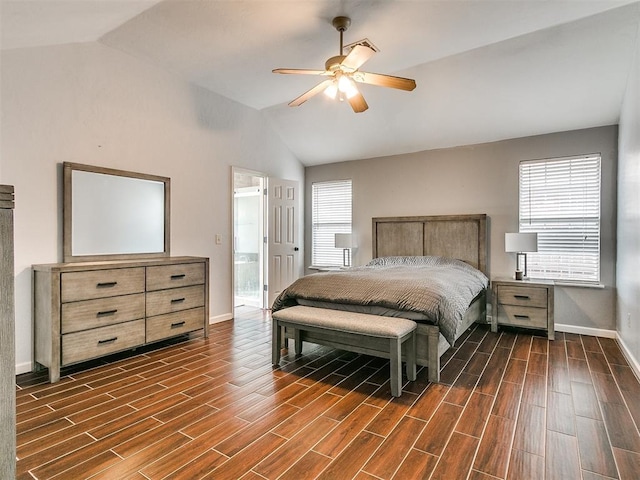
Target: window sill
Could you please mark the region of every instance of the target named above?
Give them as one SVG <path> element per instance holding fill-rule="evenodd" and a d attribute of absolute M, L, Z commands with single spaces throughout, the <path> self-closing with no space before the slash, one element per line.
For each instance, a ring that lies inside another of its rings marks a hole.
<path fill-rule="evenodd" d="M 337 271 L 342 270 L 349 267 L 337 266 L 312 266 L 308 267 L 309 270 L 326 271 Z"/>
<path fill-rule="evenodd" d="M 572 287 L 592 289 L 604 289 L 606 285 L 599 283 L 583 283 L 567 281 L 555 280 L 554 282 L 555 286 L 562 287 Z"/>

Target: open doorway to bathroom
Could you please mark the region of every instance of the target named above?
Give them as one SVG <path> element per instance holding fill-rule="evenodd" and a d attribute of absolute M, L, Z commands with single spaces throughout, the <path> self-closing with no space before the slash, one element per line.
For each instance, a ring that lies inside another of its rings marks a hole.
<path fill-rule="evenodd" d="M 234 236 L 233 253 L 234 264 L 233 268 L 234 284 L 234 310 L 252 308 L 264 308 L 264 301 L 265 270 L 264 266 L 265 244 L 264 196 L 265 176 L 261 173 L 240 169 L 233 167 L 233 190 L 234 194 L 233 223 Z"/>

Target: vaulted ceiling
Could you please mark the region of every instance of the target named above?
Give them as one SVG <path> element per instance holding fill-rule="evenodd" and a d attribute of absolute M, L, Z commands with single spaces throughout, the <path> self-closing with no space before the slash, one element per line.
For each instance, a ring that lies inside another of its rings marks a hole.
<path fill-rule="evenodd" d="M 262 112 L 294 154 L 306 165 L 381 156 L 499 140 L 617 123 L 632 57 L 638 54 L 636 44 L 640 20 L 640 2 L 625 0 L 584 1 L 494 0 L 455 1 L 385 0 L 163 0 L 1 0 L 2 49 L 38 47 L 59 44 L 96 41 L 152 63 L 202 87 Z M 418 87 L 411 92 L 360 84 L 360 88 L 370 108 L 356 115 L 347 104 L 318 95 L 297 108 L 286 104 L 323 79 L 312 75 L 277 75 L 270 72 L 277 67 L 323 69 L 325 60 L 339 53 L 339 37 L 330 20 L 337 15 L 351 16 L 352 24 L 344 35 L 345 44 L 368 38 L 379 50 L 362 70 L 414 78 Z"/>

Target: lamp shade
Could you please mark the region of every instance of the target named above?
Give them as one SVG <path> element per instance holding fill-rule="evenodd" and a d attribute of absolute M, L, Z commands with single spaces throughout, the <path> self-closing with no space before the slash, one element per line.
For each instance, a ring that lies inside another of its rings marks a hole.
<path fill-rule="evenodd" d="M 335 236 L 335 245 L 334 243 L 335 248 L 356 248 L 355 237 L 351 234 L 346 234 L 336 233 Z"/>
<path fill-rule="evenodd" d="M 538 252 L 537 241 L 537 233 L 505 233 L 505 252 Z"/>

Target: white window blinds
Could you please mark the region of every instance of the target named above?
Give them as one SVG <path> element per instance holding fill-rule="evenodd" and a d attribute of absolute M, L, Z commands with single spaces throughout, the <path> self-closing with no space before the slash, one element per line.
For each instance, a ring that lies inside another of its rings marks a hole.
<path fill-rule="evenodd" d="M 528 273 L 530 277 L 581 282 L 600 282 L 600 205 L 601 159 L 599 154 L 585 156 L 521 162 L 519 170 L 519 231 L 525 233 L 538 232 L 538 252 L 528 255 Z"/>
<path fill-rule="evenodd" d="M 352 211 L 352 184 L 351 180 L 333 181 L 312 183 L 312 257 L 311 261 L 313 266 L 339 266 L 343 264 L 343 250 L 334 247 L 336 233 L 351 233 Z"/>

